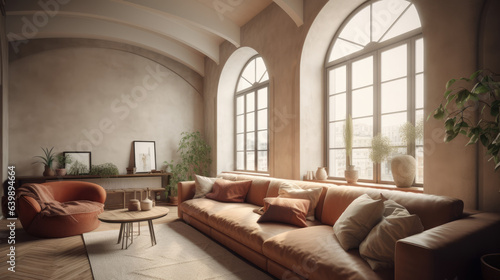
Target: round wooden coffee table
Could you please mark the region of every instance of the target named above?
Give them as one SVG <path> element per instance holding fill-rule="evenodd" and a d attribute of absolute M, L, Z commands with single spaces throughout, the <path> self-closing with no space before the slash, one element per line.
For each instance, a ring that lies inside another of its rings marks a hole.
<path fill-rule="evenodd" d="M 133 223 L 136 222 L 147 221 L 148 223 L 151 241 L 152 246 L 156 245 L 156 239 L 153 225 L 152 220 L 166 216 L 169 212 L 169 208 L 157 206 L 147 211 L 130 211 L 127 209 L 122 209 L 106 211 L 102 213 L 98 216 L 98 219 L 103 222 L 110 223 L 121 223 L 119 235 L 117 243 L 122 243 L 122 248 L 128 249 L 130 239 L 130 244 L 134 243 L 133 242 Z"/>

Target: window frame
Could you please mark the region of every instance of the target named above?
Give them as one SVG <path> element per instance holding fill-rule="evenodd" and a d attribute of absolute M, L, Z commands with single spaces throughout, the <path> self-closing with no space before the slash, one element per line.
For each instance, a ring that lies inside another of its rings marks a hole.
<path fill-rule="evenodd" d="M 242 68 L 238 76 L 234 91 L 234 144 L 234 170 L 238 172 L 243 172 L 263 174 L 270 174 L 269 165 L 270 161 L 269 157 L 270 153 L 270 145 L 269 141 L 270 137 L 269 133 L 270 129 L 270 109 L 269 105 L 270 97 L 270 79 L 260 83 L 256 81 L 253 85 L 244 89 L 237 91 L 240 80 L 247 66 L 255 60 L 260 57 L 264 63 L 268 77 L 269 77 L 269 71 L 268 70 L 264 60 L 261 55 L 257 54 L 249 59 Z M 246 103 L 247 95 L 253 93 L 254 93 L 254 110 L 255 142 L 253 150 L 247 150 L 247 113 L 246 109 L 247 105 Z M 258 91 L 267 87 L 267 97 L 265 109 L 258 109 Z M 263 171 L 258 171 L 258 153 L 266 151 L 267 157 L 267 170 Z M 267 128 L 259 130 L 258 127 L 258 112 L 263 110 L 267 110 Z M 258 141 L 258 133 L 263 131 L 267 131 L 267 150 L 259 150 Z M 254 152 L 254 169 L 252 170 L 247 167 L 247 152 Z M 243 113 L 238 115 L 237 108 L 237 100 L 240 96 L 244 98 L 244 108 Z M 243 115 L 244 131 L 240 133 L 238 133 L 237 126 L 237 117 Z M 238 165 L 237 158 L 238 152 L 243 152 L 244 156 L 243 160 L 245 169 L 238 169 Z M 242 133 L 244 136 L 243 145 L 244 147 L 242 151 L 238 150 L 237 136 Z M 257 67 L 255 67 L 255 71 L 257 71 Z M 258 78 L 256 74 L 256 79 Z"/>
<path fill-rule="evenodd" d="M 406 120 L 416 126 L 416 114 L 418 110 L 422 110 L 425 108 L 416 108 L 416 78 L 418 74 L 423 74 L 425 78 L 425 66 L 423 72 L 417 72 L 416 67 L 416 42 L 421 39 L 424 39 L 421 27 L 417 29 L 404 33 L 382 42 L 370 42 L 363 49 L 332 61 L 328 61 L 334 48 L 335 43 L 346 26 L 352 18 L 369 5 L 378 1 L 370 1 L 360 6 L 347 17 L 342 24 L 333 37 L 328 50 L 326 54 L 324 66 L 325 88 L 325 116 L 325 137 L 326 165 L 330 171 L 330 151 L 337 149 L 345 152 L 345 148 L 334 148 L 330 147 L 330 123 L 337 122 L 345 122 L 350 113 L 352 116 L 352 64 L 367 57 L 373 56 L 373 114 L 371 115 L 373 119 L 373 128 L 372 137 L 381 132 L 382 116 L 396 113 L 394 112 L 381 114 L 381 88 L 383 83 L 381 77 L 381 54 L 385 51 L 407 44 L 407 69 L 406 73 L 407 85 L 407 99 L 406 110 L 402 111 L 406 113 Z M 345 91 L 346 97 L 346 115 L 343 120 L 335 121 L 330 121 L 330 97 L 337 94 L 341 94 L 344 92 L 330 94 L 330 71 L 345 66 L 346 66 L 346 87 Z M 367 179 L 359 179 L 360 182 L 364 182 L 386 184 L 394 184 L 394 181 L 382 180 L 382 163 L 373 163 L 373 180 Z M 418 168 L 417 147 L 423 147 L 423 144 L 411 143 L 407 147 L 407 154 L 414 156 L 417 161 Z M 412 186 L 423 187 L 423 183 L 417 183 L 417 176 Z M 344 179 L 344 177 L 332 176 L 328 175 L 330 179 Z M 355 149 L 361 149 L 367 147 L 353 147 L 353 154 Z M 402 147 L 395 144 L 393 147 Z"/>

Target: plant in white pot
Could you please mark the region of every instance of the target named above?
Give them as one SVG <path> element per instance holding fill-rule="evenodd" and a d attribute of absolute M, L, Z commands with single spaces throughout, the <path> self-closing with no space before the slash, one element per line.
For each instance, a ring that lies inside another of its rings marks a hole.
<path fill-rule="evenodd" d="M 349 115 L 344 126 L 344 138 L 346 153 L 346 169 L 344 173 L 347 183 L 356 183 L 359 177 L 358 170 L 355 170 L 355 166 L 352 163 L 352 157 L 353 135 L 353 126 L 352 119 L 351 115 Z"/>
<path fill-rule="evenodd" d="M 416 166 L 417 168 L 416 159 L 412 155 L 408 154 L 401 154 L 393 157 L 391 161 L 391 170 L 394 181 L 397 187 L 411 187 L 414 183 L 416 172 Z M 423 138 L 423 122 L 418 122 L 416 126 L 409 122 L 407 122 L 400 127 L 400 135 L 403 145 L 410 147 L 415 147 L 415 143 Z"/>

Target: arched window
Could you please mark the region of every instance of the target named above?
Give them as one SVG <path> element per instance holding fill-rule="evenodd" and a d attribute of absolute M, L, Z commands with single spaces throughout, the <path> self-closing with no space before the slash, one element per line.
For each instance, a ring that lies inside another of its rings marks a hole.
<path fill-rule="evenodd" d="M 241 73 L 236 87 L 235 96 L 235 131 L 236 142 L 235 153 L 236 170 L 240 171 L 261 172 L 268 172 L 269 161 L 268 128 L 269 112 L 268 108 L 269 88 L 269 78 L 266 66 L 261 56 L 255 56 L 248 61 Z"/>
<path fill-rule="evenodd" d="M 423 184 L 423 140 L 408 144 L 403 142 L 400 136 L 400 128 L 407 122 L 417 126 L 417 130 L 423 125 L 424 77 L 423 39 L 419 17 L 414 5 L 410 1 L 400 0 L 371 1 L 357 9 L 344 23 L 335 36 L 328 54 L 326 64 L 327 90 L 327 121 L 328 165 L 330 177 L 343 178 L 346 167 L 346 152 L 343 137 L 344 125 L 348 116 L 352 116 L 354 132 L 352 155 L 352 163 L 359 172 L 360 181 L 384 183 L 393 181 L 389 162 L 374 164 L 369 157 L 372 137 L 379 134 L 389 138 L 391 145 L 398 153 L 414 155 L 417 160 L 417 169 L 416 184 Z"/>

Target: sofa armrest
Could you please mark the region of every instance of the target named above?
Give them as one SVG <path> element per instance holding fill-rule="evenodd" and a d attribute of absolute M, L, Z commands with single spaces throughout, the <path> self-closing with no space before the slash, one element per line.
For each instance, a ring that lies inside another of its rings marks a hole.
<path fill-rule="evenodd" d="M 185 201 L 193 198 L 195 194 L 195 181 L 182 181 L 184 182 L 179 182 L 177 186 L 178 188 L 178 217 L 182 218 L 182 213 L 183 213 L 181 204 Z"/>
<path fill-rule="evenodd" d="M 41 212 L 41 207 L 39 203 L 33 198 L 28 196 L 20 196 L 17 201 L 17 207 L 18 217 L 24 229 L 27 231 L 36 215 Z"/>
<path fill-rule="evenodd" d="M 437 279 L 441 280 L 448 279 L 476 279 L 480 278 L 480 257 L 485 254 L 495 252 L 500 252 L 500 213 L 479 213 L 429 229 L 419 234 L 402 239 L 396 243 L 395 260 L 395 279 L 403 279 L 407 280 L 418 279 Z"/>

